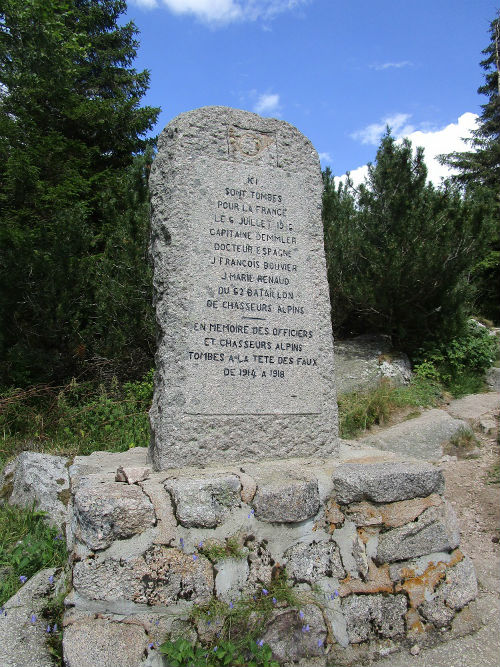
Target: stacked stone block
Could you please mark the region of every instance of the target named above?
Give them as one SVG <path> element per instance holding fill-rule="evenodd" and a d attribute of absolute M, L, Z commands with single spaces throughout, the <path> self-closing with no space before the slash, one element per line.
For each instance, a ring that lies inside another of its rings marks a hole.
<path fill-rule="evenodd" d="M 388 652 L 404 641 L 450 626 L 457 612 L 478 594 L 473 564 L 459 549 L 459 530 L 453 510 L 443 498 L 444 482 L 441 470 L 431 464 L 387 461 L 383 457 L 321 462 L 298 460 L 198 469 L 186 469 L 149 473 L 144 449 L 141 473 L 140 451 L 135 451 L 134 474 L 123 457 L 128 455 L 101 454 L 78 458 L 70 469 L 73 497 L 68 533 L 72 553 L 73 579 L 65 619 L 65 657 L 69 667 L 85 667 L 92 664 L 135 665 L 163 665 L 155 647 L 169 636 L 205 641 L 212 637 L 214 630 L 190 615 L 195 607 L 207 605 L 214 596 L 227 603 L 255 594 L 271 585 L 276 572 L 286 571 L 289 583 L 302 601 L 298 609 L 278 606 L 261 634 L 281 664 L 322 665 L 359 658 L 359 651 Z M 226 545 L 229 538 L 238 546 L 237 557 L 207 558 L 208 545 Z M 118 462 L 124 470 L 117 474 Z"/>

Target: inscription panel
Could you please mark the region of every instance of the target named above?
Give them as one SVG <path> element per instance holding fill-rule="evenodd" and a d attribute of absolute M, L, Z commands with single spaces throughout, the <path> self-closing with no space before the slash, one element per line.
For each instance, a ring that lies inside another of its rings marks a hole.
<path fill-rule="evenodd" d="M 304 226 L 307 202 L 292 193 L 301 191 L 298 175 L 281 176 L 255 166 L 236 170 L 228 165 L 218 170 L 216 181 L 201 168 L 197 174 L 200 197 L 193 208 L 192 233 L 197 240 L 195 253 L 198 277 L 192 284 L 186 355 L 187 381 L 185 410 L 187 414 L 302 414 L 319 413 L 321 391 L 320 360 L 316 343 L 316 320 L 306 287 L 310 281 L 308 270 L 309 251 Z"/>

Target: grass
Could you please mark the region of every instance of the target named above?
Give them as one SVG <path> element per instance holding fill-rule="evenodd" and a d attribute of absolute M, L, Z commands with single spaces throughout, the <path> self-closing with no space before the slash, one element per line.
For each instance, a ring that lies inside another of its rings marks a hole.
<path fill-rule="evenodd" d="M 106 385 L 73 380 L 65 387 L 38 386 L 27 389 L 10 389 L 0 393 L 0 465 L 23 450 L 40 451 L 71 456 L 86 455 L 98 450 L 123 451 L 135 446 L 147 446 L 149 439 L 149 425 L 147 412 L 151 403 L 153 387 L 152 370 L 142 381 L 119 384 L 116 380 Z"/>
<path fill-rule="evenodd" d="M 341 438 L 352 438 L 375 424 L 382 424 L 388 420 L 393 413 L 404 408 L 423 408 L 437 405 L 443 400 L 443 388 L 434 381 L 424 378 L 415 377 L 408 386 L 394 387 L 389 381 L 383 381 L 375 389 L 368 391 L 360 391 L 339 395 L 338 399 L 339 413 L 339 427 Z M 414 415 L 419 410 L 413 410 Z"/>
<path fill-rule="evenodd" d="M 453 455 L 460 459 L 471 458 L 472 451 L 480 446 L 480 442 L 473 432 L 465 428 L 461 428 L 457 434 L 453 436 L 444 448 L 445 453 L 449 455 Z"/>
<path fill-rule="evenodd" d="M 44 513 L 29 509 L 25 509 L 4 504 L 0 509 L 0 605 L 9 599 L 23 584 L 24 578 L 29 579 L 41 569 L 51 567 L 63 567 L 67 559 L 66 544 L 58 529 L 48 526 L 44 519 Z"/>
<path fill-rule="evenodd" d="M 198 550 L 213 563 L 227 558 L 239 559 L 244 558 L 246 554 L 242 549 L 236 537 L 230 537 L 225 540 L 225 544 L 214 540 L 206 540 Z"/>

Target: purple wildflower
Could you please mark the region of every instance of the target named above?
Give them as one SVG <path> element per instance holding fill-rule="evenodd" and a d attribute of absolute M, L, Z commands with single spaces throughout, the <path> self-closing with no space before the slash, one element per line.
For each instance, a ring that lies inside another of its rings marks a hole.
<path fill-rule="evenodd" d="M 322 639 L 318 639 L 317 645 L 319 646 L 317 647 L 322 647 L 323 645 L 323 641 Z"/>
<path fill-rule="evenodd" d="M 53 584 L 54 580 L 54 576 L 52 575 L 50 575 L 48 579 L 49 583 L 52 584 Z"/>
<path fill-rule="evenodd" d="M 199 548 L 201 549 L 203 546 L 203 541 L 200 541 L 198 545 L 198 549 Z"/>
<path fill-rule="evenodd" d="M 267 594 L 268 596 L 268 590 L 264 588 L 263 590 L 262 588 L 262 594 L 266 596 Z"/>
<path fill-rule="evenodd" d="M 35 624 L 37 619 L 36 615 L 34 613 L 31 615 L 31 619 L 30 619 L 32 624 Z"/>
<path fill-rule="evenodd" d="M 250 518 L 255 514 L 255 510 L 252 508 L 250 511 L 249 515 L 248 513 L 248 518 Z"/>
<path fill-rule="evenodd" d="M 310 627 L 307 623 L 307 625 L 302 627 L 302 632 L 305 633 L 310 631 Z"/>
<path fill-rule="evenodd" d="M 196 556 L 198 555 L 194 554 L 192 555 L 193 561 L 196 561 L 198 557 Z"/>
<path fill-rule="evenodd" d="M 19 578 L 20 582 L 24 584 L 27 580 L 27 576 L 23 575 L 22 574 Z"/>
<path fill-rule="evenodd" d="M 57 623 L 56 622 L 53 626 L 53 633 L 56 633 L 58 629 Z"/>
<path fill-rule="evenodd" d="M 304 618 L 304 613 L 301 609 L 299 612 L 299 618 L 302 619 Z"/>
<path fill-rule="evenodd" d="M 229 606 L 230 609 L 233 609 L 234 607 L 234 605 L 232 601 L 230 601 Z"/>
<path fill-rule="evenodd" d="M 263 639 L 259 639 L 261 640 L 257 640 L 257 642 L 256 642 L 259 647 L 262 647 L 264 643 Z"/>
<path fill-rule="evenodd" d="M 272 599 L 273 604 L 277 604 L 277 600 L 274 596 Z"/>
<path fill-rule="evenodd" d="M 152 642 L 148 644 L 148 648 L 151 650 L 152 649 L 154 649 L 154 643 Z"/>
<path fill-rule="evenodd" d="M 218 646 L 215 646 L 213 650 L 213 652 L 217 652 L 218 648 Z"/>
<path fill-rule="evenodd" d="M 50 633 L 51 631 L 51 627 L 49 624 L 46 629 L 46 633 Z"/>

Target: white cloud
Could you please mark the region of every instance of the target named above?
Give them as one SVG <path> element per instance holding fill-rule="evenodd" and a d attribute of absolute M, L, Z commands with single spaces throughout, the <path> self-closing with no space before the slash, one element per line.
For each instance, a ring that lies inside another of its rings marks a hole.
<path fill-rule="evenodd" d="M 472 136 L 472 131 L 476 126 L 478 116 L 470 112 L 466 112 L 459 117 L 456 123 L 451 123 L 441 129 L 419 130 L 404 131 L 404 126 L 396 135 L 400 143 L 405 137 L 411 140 L 414 149 L 420 146 L 424 148 L 424 159 L 428 169 L 428 179 L 436 185 L 440 184 L 441 180 L 448 177 L 454 173 L 449 167 L 440 164 L 435 157 L 441 154 L 445 154 L 457 151 L 468 151 L 471 147 L 463 140 Z M 350 176 L 355 186 L 363 182 L 368 172 L 367 164 L 350 171 Z M 346 176 L 344 174 L 339 180 L 345 181 Z M 410 117 L 404 114 L 399 114 L 406 117 L 403 123 Z"/>
<path fill-rule="evenodd" d="M 280 109 L 280 98 L 279 94 L 271 93 L 260 94 L 253 108 L 256 113 L 267 116 L 273 114 L 278 114 Z"/>
<path fill-rule="evenodd" d="M 404 136 L 414 131 L 414 125 L 406 124 L 411 116 L 410 114 L 398 113 L 391 116 L 384 117 L 381 122 L 368 125 L 368 126 L 351 134 L 351 138 L 358 140 L 363 144 L 369 144 L 378 146 L 381 138 L 385 131 L 388 125 L 391 129 L 393 135 L 397 137 Z"/>
<path fill-rule="evenodd" d="M 331 164 L 332 162 L 332 158 L 330 153 L 328 152 L 319 152 L 319 158 L 322 163 L 327 163 Z"/>
<path fill-rule="evenodd" d="M 311 0 L 132 0 L 133 3 L 145 9 L 152 9 L 158 7 L 163 7 L 175 14 L 191 14 L 205 23 L 222 25 L 236 21 L 255 20 L 261 18 L 270 19 L 280 13 L 307 3 Z"/>
<path fill-rule="evenodd" d="M 413 62 L 404 60 L 406 61 L 395 62 L 375 63 L 370 65 L 369 67 L 378 71 L 389 69 L 398 69 L 410 66 L 413 66 Z"/>

